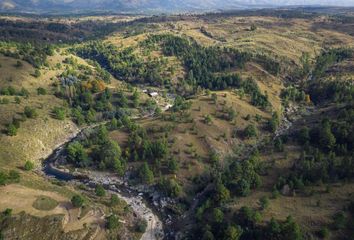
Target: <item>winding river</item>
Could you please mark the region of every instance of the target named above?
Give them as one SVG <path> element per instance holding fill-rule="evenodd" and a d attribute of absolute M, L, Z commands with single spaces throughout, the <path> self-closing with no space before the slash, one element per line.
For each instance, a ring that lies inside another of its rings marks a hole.
<path fill-rule="evenodd" d="M 43 170 L 44 174 L 50 177 L 54 177 L 59 180 L 64 181 L 78 183 L 76 182 L 82 183 L 92 188 L 99 184 L 103 185 L 108 190 L 113 193 L 117 194 L 119 198 L 123 199 L 132 208 L 136 215 L 146 220 L 147 224 L 146 230 L 140 240 L 159 240 L 164 238 L 164 233 L 163 224 L 158 215 L 156 215 L 146 202 L 143 194 L 136 191 L 126 182 L 112 173 L 92 171 L 86 171 L 85 174 L 79 173 L 72 173 L 60 167 L 61 159 L 65 158 L 65 147 L 71 142 L 82 139 L 86 134 L 89 131 L 95 128 L 97 126 L 93 126 L 82 130 L 76 135 L 53 151 L 53 152 L 44 162 L 42 171 Z"/>

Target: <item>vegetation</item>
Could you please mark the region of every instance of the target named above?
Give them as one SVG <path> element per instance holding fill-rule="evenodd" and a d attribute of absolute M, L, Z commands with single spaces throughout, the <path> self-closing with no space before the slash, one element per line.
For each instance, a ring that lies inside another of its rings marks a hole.
<path fill-rule="evenodd" d="M 46 211 L 53 210 L 59 203 L 55 200 L 47 196 L 39 196 L 33 204 L 33 207 L 39 210 Z"/>
<path fill-rule="evenodd" d="M 101 197 L 105 196 L 106 193 L 105 190 L 102 185 L 97 185 L 95 189 L 95 192 L 97 196 Z"/>
<path fill-rule="evenodd" d="M 19 182 L 20 178 L 20 173 L 15 170 L 11 170 L 7 173 L 3 171 L 0 171 L 0 186 Z"/>
<path fill-rule="evenodd" d="M 74 207 L 78 208 L 83 206 L 84 202 L 84 200 L 82 196 L 80 195 L 74 195 L 71 199 L 71 203 L 72 203 Z"/>
<path fill-rule="evenodd" d="M 11 15 L 0 21 L 0 38 L 7 41 L 0 42 L 0 102 L 3 140 L 0 145 L 0 184 L 6 191 L 4 212 L 0 214 L 0 236 L 14 238 L 37 236 L 52 238 L 59 235 L 65 238 L 103 236 L 110 239 L 127 238 L 138 238 L 146 231 L 148 224 L 133 213 L 129 207 L 114 194 L 108 194 L 102 185 L 97 184 L 92 195 L 87 185 L 77 185 L 74 190 L 58 180 L 45 181 L 42 177 L 30 172 L 43 153 L 68 137 L 77 127 L 84 129 L 80 137 L 68 144 L 64 150 L 65 161 L 57 161 L 71 171 L 75 169 L 109 172 L 126 179 L 128 184 L 139 188 L 144 195 L 148 191 L 154 195 L 155 202 L 172 223 L 165 225 L 169 232 L 187 239 L 280 239 L 338 239 L 344 236 L 352 236 L 353 204 L 348 194 L 353 186 L 353 98 L 353 50 L 346 47 L 353 45 L 352 18 L 344 18 L 347 10 L 336 16 L 333 9 L 325 16 L 316 11 L 330 11 L 325 8 L 309 10 L 303 7 L 300 11 L 292 10 L 262 10 L 194 15 L 156 16 L 149 17 L 115 16 L 71 16 L 65 19 L 39 18 L 28 23 L 30 15 L 14 21 Z M 75 231 L 69 231 L 61 225 L 61 217 L 51 215 L 63 198 L 75 208 L 64 210 L 70 214 L 80 209 L 80 217 L 92 212 L 87 224 Z M 11 215 L 12 199 L 20 199 L 22 192 L 34 197 L 26 213 L 36 208 L 51 216 L 39 218 L 20 213 Z M 106 217 L 106 231 L 101 223 L 101 209 Z M 33 194 L 39 189 L 44 195 Z M 20 229 L 17 224 L 27 222 Z M 91 205 L 100 211 L 91 211 Z M 44 224 L 48 229 L 39 231 Z"/>
<path fill-rule="evenodd" d="M 34 163 L 30 161 L 26 161 L 25 165 L 24 166 L 24 170 L 29 171 L 31 171 L 34 167 Z"/>

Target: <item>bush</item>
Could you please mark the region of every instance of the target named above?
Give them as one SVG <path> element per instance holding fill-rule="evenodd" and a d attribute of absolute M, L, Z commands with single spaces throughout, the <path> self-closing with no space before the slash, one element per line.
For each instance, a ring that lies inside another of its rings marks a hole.
<path fill-rule="evenodd" d="M 8 98 L 4 98 L 0 100 L 0 104 L 9 104 L 10 102 Z"/>
<path fill-rule="evenodd" d="M 178 197 L 180 194 L 182 190 L 181 186 L 180 186 L 176 180 L 172 179 L 162 178 L 159 184 L 160 189 L 166 193 L 169 197 Z"/>
<path fill-rule="evenodd" d="M 15 99 L 14 99 L 16 104 L 20 104 L 21 103 L 21 99 L 17 96 L 16 95 Z"/>
<path fill-rule="evenodd" d="M 328 228 L 327 227 L 323 227 L 319 232 L 319 234 L 320 238 L 324 239 L 328 239 L 330 234 L 330 232 Z"/>
<path fill-rule="evenodd" d="M 170 172 L 175 173 L 178 171 L 179 167 L 178 163 L 174 157 L 172 157 L 168 162 L 168 168 Z"/>
<path fill-rule="evenodd" d="M 115 206 L 118 205 L 119 201 L 119 199 L 117 195 L 116 194 L 112 194 L 111 197 L 110 204 L 111 206 Z"/>
<path fill-rule="evenodd" d="M 224 218 L 224 213 L 218 208 L 214 208 L 213 211 L 213 219 L 216 223 L 221 224 L 223 222 Z"/>
<path fill-rule="evenodd" d="M 208 114 L 204 116 L 204 123 L 208 125 L 210 125 L 212 122 L 212 117 Z"/>
<path fill-rule="evenodd" d="M 24 110 L 24 113 L 27 118 L 36 118 L 38 115 L 36 111 L 36 109 L 26 106 Z"/>
<path fill-rule="evenodd" d="M 95 194 L 100 197 L 101 197 L 105 196 L 106 192 L 102 185 L 97 185 L 95 190 Z"/>
<path fill-rule="evenodd" d="M 269 206 L 269 198 L 264 196 L 260 198 L 259 203 L 261 207 L 263 210 L 268 208 Z"/>
<path fill-rule="evenodd" d="M 252 124 L 249 125 L 245 128 L 244 133 L 245 137 L 249 138 L 256 137 L 258 135 L 256 127 Z"/>
<path fill-rule="evenodd" d="M 89 165 L 89 159 L 87 154 L 84 148 L 80 142 L 76 141 L 69 144 L 66 149 L 68 154 L 68 160 L 78 166 L 84 166 L 84 167 Z"/>
<path fill-rule="evenodd" d="M 154 178 L 154 174 L 153 173 L 150 169 L 147 163 L 148 162 L 144 162 L 144 163 L 141 167 L 139 171 L 139 176 L 142 183 L 150 184 L 153 183 Z"/>
<path fill-rule="evenodd" d="M 230 226 L 228 227 L 227 227 L 224 233 L 224 238 L 222 239 L 229 240 L 236 240 L 240 239 L 241 236 L 243 231 L 242 232 L 242 228 L 238 226 Z"/>
<path fill-rule="evenodd" d="M 34 167 L 34 163 L 30 161 L 26 161 L 25 166 L 24 164 L 24 169 L 27 171 L 31 171 Z"/>
<path fill-rule="evenodd" d="M 33 74 L 34 77 L 39 78 L 41 76 L 41 72 L 37 69 L 35 69 L 35 72 Z"/>
<path fill-rule="evenodd" d="M 113 214 L 109 216 L 108 216 L 106 220 L 107 220 L 107 225 L 106 225 L 109 230 L 116 229 L 119 225 L 119 220 L 117 216 Z"/>
<path fill-rule="evenodd" d="M 8 136 L 16 136 L 17 134 L 17 129 L 15 125 L 13 124 L 9 124 L 7 127 L 6 131 Z"/>
<path fill-rule="evenodd" d="M 47 93 L 46 89 L 45 89 L 41 87 L 40 87 L 38 88 L 37 89 L 37 94 L 40 95 L 46 95 Z"/>
<path fill-rule="evenodd" d="M 74 207 L 78 208 L 83 206 L 84 200 L 80 195 L 74 195 L 71 199 L 71 203 L 72 203 Z"/>
<path fill-rule="evenodd" d="M 10 217 L 12 214 L 12 209 L 8 208 L 3 211 L 3 215 L 6 217 Z"/>
<path fill-rule="evenodd" d="M 344 229 L 346 227 L 347 221 L 347 220 L 343 212 L 338 212 L 340 213 L 335 214 L 333 218 L 334 224 L 335 229 Z"/>
<path fill-rule="evenodd" d="M 20 178 L 20 175 L 18 171 L 14 170 L 10 170 L 9 173 L 8 180 L 9 178 L 10 182 L 16 183 L 19 182 Z"/>
<path fill-rule="evenodd" d="M 136 224 L 135 227 L 136 231 L 142 233 L 144 233 L 146 230 L 147 226 L 147 222 L 145 220 L 141 219 L 139 219 Z"/>
<path fill-rule="evenodd" d="M 56 119 L 60 120 L 64 120 L 66 115 L 66 112 L 64 108 L 60 107 L 54 107 L 53 112 L 55 120 Z"/>
<path fill-rule="evenodd" d="M 23 66 L 23 63 L 22 62 L 18 60 L 15 65 L 16 68 L 19 68 Z"/>

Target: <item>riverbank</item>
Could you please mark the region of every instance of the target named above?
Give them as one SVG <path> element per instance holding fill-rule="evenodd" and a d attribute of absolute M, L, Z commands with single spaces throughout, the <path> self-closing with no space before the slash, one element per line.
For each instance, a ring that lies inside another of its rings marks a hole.
<path fill-rule="evenodd" d="M 113 173 L 90 171 L 85 169 L 84 173 L 80 172 L 76 172 L 72 173 L 66 169 L 61 167 L 58 160 L 65 158 L 65 148 L 69 143 L 80 139 L 90 131 L 99 126 L 98 124 L 93 126 L 84 128 L 77 132 L 76 136 L 68 138 L 66 142 L 58 146 L 47 158 L 43 163 L 42 171 L 46 176 L 55 178 L 62 181 L 72 182 L 74 184 L 84 184 L 92 189 L 97 185 L 102 185 L 112 193 L 116 194 L 130 206 L 136 215 L 143 219 L 147 222 L 147 226 L 146 230 L 142 236 L 141 240 L 159 240 L 164 238 L 164 231 L 163 224 L 159 217 L 145 202 L 143 197 L 143 193 L 140 193 Z"/>

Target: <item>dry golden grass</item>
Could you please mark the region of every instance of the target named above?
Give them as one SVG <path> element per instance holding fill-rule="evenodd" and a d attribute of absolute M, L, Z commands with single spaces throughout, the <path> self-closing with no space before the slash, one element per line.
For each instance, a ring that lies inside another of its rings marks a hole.
<path fill-rule="evenodd" d="M 263 111 L 249 103 L 249 99 L 245 97 L 242 99 L 235 93 L 231 91 L 212 92 L 217 94 L 217 104 L 214 104 L 210 96 L 202 95 L 190 100 L 192 104 L 188 113 L 193 122 L 179 122 L 163 121 L 161 118 L 138 120 L 138 124 L 147 129 L 151 128 L 158 129 L 167 125 L 174 124 L 176 126 L 172 131 L 168 133 L 167 139 L 169 142 L 169 149 L 170 153 L 179 163 L 180 168 L 178 172 L 172 176 L 177 178 L 179 183 L 183 185 L 186 191 L 193 189 L 193 185 L 192 178 L 204 172 L 206 166 L 210 164 L 209 155 L 215 151 L 220 155 L 220 159 L 232 152 L 235 146 L 246 143 L 250 144 L 254 143 L 257 139 L 246 139 L 242 137 L 242 130 L 251 123 L 258 127 L 259 136 L 266 136 L 270 134 L 262 129 L 266 121 L 270 117 L 270 113 Z M 119 143 L 123 149 L 127 146 L 128 133 L 118 130 L 110 133 L 110 137 Z M 227 121 L 221 117 L 223 107 L 226 108 L 232 107 L 237 113 L 236 118 L 232 121 Z M 204 115 L 211 115 L 212 121 L 209 125 L 204 122 Z M 151 139 L 156 139 L 161 136 L 161 132 L 149 134 Z M 259 123 L 255 119 L 256 115 L 260 115 L 262 119 Z M 238 132 L 237 138 L 232 137 L 235 128 Z M 249 114 L 250 120 L 245 119 Z M 167 111 L 166 115 L 172 114 Z"/>

